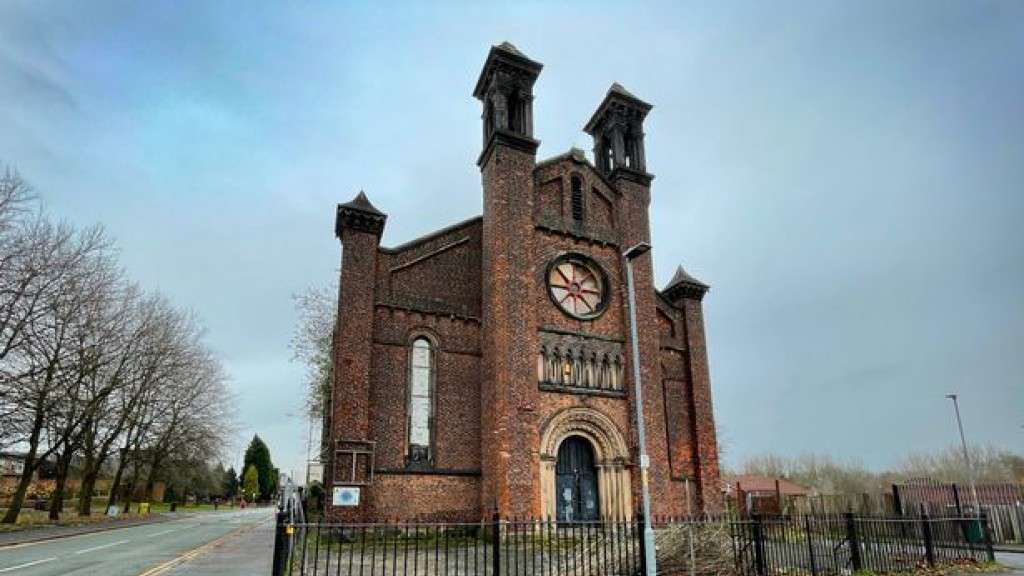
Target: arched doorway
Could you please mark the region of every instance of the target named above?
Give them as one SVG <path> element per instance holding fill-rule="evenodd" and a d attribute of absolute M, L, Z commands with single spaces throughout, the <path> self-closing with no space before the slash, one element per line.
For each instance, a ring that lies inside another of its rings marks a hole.
<path fill-rule="evenodd" d="M 567 474 L 572 468 L 572 452 L 576 452 L 577 468 L 591 473 L 595 479 L 593 484 L 585 484 L 578 492 L 584 511 L 594 519 L 610 520 L 628 520 L 632 518 L 632 499 L 628 449 L 623 436 L 613 421 L 601 412 L 588 407 L 570 407 L 552 415 L 541 431 L 539 483 L 542 515 L 545 519 L 562 520 L 566 509 L 563 504 L 564 490 L 559 484 L 559 471 L 564 470 Z M 594 486 L 591 492 L 595 500 L 593 512 L 586 507 L 585 494 L 588 485 Z M 586 449 L 581 455 L 572 445 L 582 441 Z M 580 466 L 580 460 L 589 457 L 590 466 Z M 570 491 L 570 501 L 574 493 Z M 568 482 L 567 476 L 562 482 Z"/>
<path fill-rule="evenodd" d="M 600 518 L 597 473 L 593 449 L 588 440 L 579 436 L 570 436 L 563 441 L 559 447 L 556 464 L 557 519 L 559 522 L 594 521 Z"/>

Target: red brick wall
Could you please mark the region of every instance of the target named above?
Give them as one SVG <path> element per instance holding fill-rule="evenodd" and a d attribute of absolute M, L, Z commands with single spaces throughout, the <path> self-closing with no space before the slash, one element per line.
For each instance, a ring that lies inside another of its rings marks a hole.
<path fill-rule="evenodd" d="M 649 486 L 652 504 L 651 508 L 652 514 L 678 514 L 684 511 L 685 504 L 682 493 L 672 484 L 669 466 L 664 398 L 661 378 L 659 337 L 655 290 L 652 271 L 652 252 L 648 253 L 634 260 L 634 276 L 636 289 L 637 323 L 639 327 L 639 349 L 647 450 L 650 456 Z M 648 213 L 650 191 L 648 187 L 625 178 L 620 178 L 614 182 L 621 193 L 621 214 L 620 227 L 623 250 L 642 241 L 650 242 L 650 235 Z M 632 364 L 628 367 L 632 389 Z M 634 483 L 639 483 L 641 474 L 635 474 Z M 638 495 L 640 489 L 638 485 L 634 489 Z M 629 362 L 633 362 L 631 353 Z"/>
<path fill-rule="evenodd" d="M 372 435 L 377 442 L 376 463 L 378 469 L 394 470 L 404 468 L 407 451 L 407 399 L 410 344 L 415 334 L 429 334 L 438 344 L 435 354 L 435 468 L 439 470 L 480 473 L 480 394 L 479 322 L 378 306 L 374 347 L 373 392 L 371 403 L 373 414 Z"/>
<path fill-rule="evenodd" d="M 539 424 L 537 416 L 539 393 L 536 376 L 537 333 L 529 295 L 534 285 L 537 262 L 534 255 L 533 236 L 534 197 L 533 192 L 534 155 L 498 144 L 481 167 L 484 201 L 482 248 L 482 320 L 481 346 L 483 371 L 481 402 L 481 444 L 482 483 L 481 504 L 484 509 L 497 508 L 503 515 L 536 516 L 540 513 L 540 493 L 535 487 L 539 466 Z"/>
<path fill-rule="evenodd" d="M 700 300 L 688 298 L 683 301 L 687 341 L 689 352 L 695 424 L 697 436 L 697 446 L 700 464 L 696 473 L 701 497 L 700 506 L 712 510 L 720 509 L 722 505 L 716 434 L 710 386 L 710 379 L 703 321 L 702 304 Z"/>
<path fill-rule="evenodd" d="M 376 267 L 379 237 L 373 233 L 347 228 L 341 231 L 342 253 L 338 313 L 334 345 L 335 359 L 331 409 L 332 438 L 328 445 L 329 461 L 326 471 L 328 482 L 335 480 L 334 450 L 339 440 L 364 440 L 369 438 L 371 343 L 365 336 L 373 331 L 374 271 Z M 366 509 L 345 509 L 334 512 L 333 518 L 337 520 L 361 521 Z"/>
<path fill-rule="evenodd" d="M 622 178 L 610 183 L 587 164 L 569 156 L 535 165 L 533 154 L 498 145 L 482 166 L 484 215 L 396 249 L 378 249 L 376 235 L 344 230 L 334 398 L 334 437 L 375 441 L 375 480 L 364 489 L 361 509 L 332 512 L 335 520 L 476 520 L 497 508 L 503 515 L 540 516 L 539 435 L 552 416 L 568 407 L 585 406 L 607 415 L 631 445 L 635 504 L 640 505 L 637 439 L 633 425 L 634 403 L 623 248 L 650 239 L 648 212 L 650 189 L 633 179 Z M 716 508 L 719 504 L 717 452 L 700 300 L 687 298 L 671 303 L 656 295 L 649 253 L 635 263 L 647 450 L 651 456 L 650 483 L 654 514 L 682 514 L 687 511 L 684 478 L 693 480 L 693 504 Z M 615 397 L 540 391 L 537 379 L 538 332 L 548 328 L 620 341 L 625 355 L 626 395 Z M 432 472 L 406 470 L 407 409 L 409 346 L 414 335 L 427 333 L 436 344 L 434 468 Z M 545 274 L 550 260 L 569 250 L 587 255 L 604 269 L 610 289 L 607 310 L 597 319 L 582 321 L 561 313 L 548 297 Z M 582 223 L 572 219 L 570 178 L 580 177 L 586 204 Z"/>
<path fill-rule="evenodd" d="M 456 314 L 461 316 L 480 317 L 481 239 L 482 219 L 476 218 L 396 250 L 382 251 L 377 279 L 378 301 L 421 310 Z"/>
<path fill-rule="evenodd" d="M 374 489 L 379 496 L 374 501 L 372 516 L 376 521 L 471 522 L 479 520 L 482 516 L 479 505 L 480 478 L 473 476 L 450 476 L 427 474 L 381 474 L 376 477 Z"/>

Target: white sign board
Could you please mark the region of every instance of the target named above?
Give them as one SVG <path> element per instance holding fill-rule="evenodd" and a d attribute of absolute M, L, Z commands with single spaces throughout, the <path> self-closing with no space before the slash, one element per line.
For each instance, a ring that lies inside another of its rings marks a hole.
<path fill-rule="evenodd" d="M 360 487 L 333 487 L 333 493 L 332 504 L 336 507 L 356 507 L 359 505 L 360 493 Z"/>
<path fill-rule="evenodd" d="M 308 473 L 310 482 L 316 482 L 323 483 L 323 474 L 324 468 L 322 464 L 316 462 L 312 462 L 308 464 L 309 468 Z"/>

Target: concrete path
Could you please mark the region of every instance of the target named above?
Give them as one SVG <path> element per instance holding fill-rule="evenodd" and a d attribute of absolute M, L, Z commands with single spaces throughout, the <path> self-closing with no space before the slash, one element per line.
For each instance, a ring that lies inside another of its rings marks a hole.
<path fill-rule="evenodd" d="M 100 574 L 107 576 L 155 576 L 173 573 L 178 574 L 248 574 L 259 576 L 270 573 L 249 570 L 235 572 L 219 569 L 214 572 L 189 571 L 188 565 L 192 563 L 200 571 L 199 561 L 206 554 L 215 554 L 219 547 L 235 542 L 237 546 L 245 546 L 245 536 L 250 535 L 263 523 L 272 525 L 273 508 L 228 512 L 209 512 L 166 522 L 121 528 L 107 531 L 0 548 L 0 576 L 82 576 Z M 248 556 L 269 559 L 272 555 L 272 533 L 270 544 L 262 543 L 245 552 Z"/>

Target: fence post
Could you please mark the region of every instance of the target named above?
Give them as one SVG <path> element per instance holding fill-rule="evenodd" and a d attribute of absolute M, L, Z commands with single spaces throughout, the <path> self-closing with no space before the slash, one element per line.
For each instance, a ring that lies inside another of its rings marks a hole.
<path fill-rule="evenodd" d="M 636 514 L 636 530 L 633 532 L 638 535 L 639 551 L 640 575 L 647 575 L 646 560 L 646 546 L 643 534 L 645 524 L 643 512 L 641 511 Z"/>
<path fill-rule="evenodd" d="M 287 513 L 280 509 L 276 514 L 276 521 L 272 571 L 272 576 L 283 576 L 289 555 L 288 546 L 288 538 L 286 530 L 286 525 Z"/>
<path fill-rule="evenodd" d="M 981 524 L 983 539 L 986 551 L 987 558 L 989 562 L 995 562 L 995 557 L 991 533 L 988 521 L 988 514 L 984 511 L 980 512 L 979 520 Z"/>
<path fill-rule="evenodd" d="M 922 508 L 921 520 L 922 524 L 922 531 L 924 539 L 926 559 L 928 566 L 933 567 L 935 564 L 934 545 L 931 527 L 931 522 L 927 511 Z"/>
<path fill-rule="evenodd" d="M 810 569 L 812 576 L 817 576 L 817 572 L 815 559 L 814 548 L 812 538 L 811 528 L 809 516 L 804 516 L 804 527 L 807 539 L 809 554 Z"/>
<path fill-rule="evenodd" d="M 500 576 L 501 570 L 501 519 L 499 511 L 495 510 L 492 519 L 492 576 Z"/>
<path fill-rule="evenodd" d="M 855 516 L 853 512 L 846 512 L 844 515 L 845 519 L 847 538 L 849 545 L 852 571 L 855 572 L 862 570 L 863 566 L 861 555 L 860 544 L 857 529 Z"/>
<path fill-rule="evenodd" d="M 753 527 L 754 545 L 756 573 L 760 576 L 766 576 L 768 572 L 767 567 L 767 561 L 764 548 L 764 527 L 761 513 L 756 512 L 752 515 L 753 523 Z"/>

